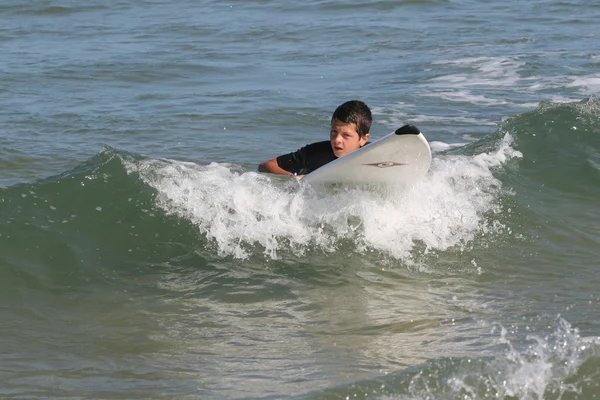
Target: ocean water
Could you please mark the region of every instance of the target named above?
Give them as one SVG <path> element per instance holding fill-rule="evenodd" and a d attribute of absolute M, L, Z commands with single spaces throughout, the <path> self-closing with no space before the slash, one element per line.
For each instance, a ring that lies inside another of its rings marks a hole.
<path fill-rule="evenodd" d="M 594 399 L 600 397 L 600 49 L 600 4 L 585 0 L 478 1 L 470 0 L 311 0 L 300 3 L 266 0 L 236 1 L 181 0 L 1 1 L 0 9 L 0 399 Z M 256 173 L 257 163 L 327 137 L 331 111 L 348 99 L 363 99 L 374 110 L 373 138 L 381 137 L 408 122 L 421 128 L 431 145 L 434 160 L 426 177 L 409 188 L 374 191 L 349 187 L 324 193 L 287 178 Z"/>

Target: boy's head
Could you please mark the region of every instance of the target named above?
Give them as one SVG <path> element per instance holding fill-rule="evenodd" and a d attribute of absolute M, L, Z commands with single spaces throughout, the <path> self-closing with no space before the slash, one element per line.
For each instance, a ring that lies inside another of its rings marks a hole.
<path fill-rule="evenodd" d="M 336 157 L 340 157 L 349 153 L 363 146 L 369 139 L 369 132 L 372 121 L 372 115 L 370 109 L 363 101 L 353 100 L 344 103 L 337 108 L 334 112 L 331 119 L 330 141 L 332 149 Z"/>

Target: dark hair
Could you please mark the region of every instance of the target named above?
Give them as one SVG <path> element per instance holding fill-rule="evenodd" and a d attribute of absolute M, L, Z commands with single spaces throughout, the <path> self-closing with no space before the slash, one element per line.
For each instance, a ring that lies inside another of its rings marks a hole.
<path fill-rule="evenodd" d="M 364 102 L 357 100 L 352 100 L 344 103 L 337 108 L 332 115 L 331 122 L 335 120 L 345 124 L 349 124 L 352 123 L 356 125 L 359 137 L 361 137 L 368 133 L 369 133 L 372 121 L 372 115 L 370 109 Z"/>

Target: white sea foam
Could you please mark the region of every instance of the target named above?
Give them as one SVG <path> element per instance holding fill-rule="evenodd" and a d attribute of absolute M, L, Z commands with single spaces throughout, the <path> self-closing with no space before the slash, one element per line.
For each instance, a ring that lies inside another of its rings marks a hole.
<path fill-rule="evenodd" d="M 600 74 L 597 74 L 584 77 L 579 76 L 577 77 L 571 77 L 572 82 L 567 85 L 569 87 L 576 87 L 580 88 L 580 93 L 587 95 L 597 95 L 600 91 Z"/>
<path fill-rule="evenodd" d="M 513 104 L 503 99 L 495 99 L 489 98 L 480 94 L 475 94 L 469 90 L 456 90 L 454 91 L 438 91 L 426 93 L 422 94 L 422 96 L 431 97 L 435 97 L 450 101 L 459 102 L 465 102 L 480 105 L 491 106 Z"/>
<path fill-rule="evenodd" d="M 566 382 L 574 375 L 581 364 L 589 357 L 597 354 L 600 343 L 597 338 L 581 338 L 579 331 L 563 319 L 558 319 L 553 330 L 543 337 L 538 335 L 527 335 L 525 347 L 516 344 L 511 331 L 501 326 L 491 332 L 500 334 L 498 342 L 504 349 L 503 355 L 490 362 L 485 371 L 465 371 L 447 381 L 454 393 L 468 393 L 470 398 L 478 398 L 477 393 L 483 392 L 496 398 L 543 399 L 550 391 L 560 398 L 566 393 L 576 394 L 579 390 L 577 384 Z M 479 375 L 473 378 L 473 372 Z"/>
<path fill-rule="evenodd" d="M 433 78 L 429 82 L 426 86 L 447 88 L 450 87 L 457 87 L 462 89 L 466 87 L 496 87 L 501 86 L 505 88 L 516 86 L 521 80 L 519 69 L 526 63 L 517 57 L 470 57 L 453 60 L 442 60 L 434 62 L 435 65 L 447 65 L 458 66 L 469 69 L 462 73 L 454 73 Z"/>
<path fill-rule="evenodd" d="M 387 109 L 379 108 L 373 108 L 373 114 L 377 116 L 378 123 L 389 127 L 393 129 L 408 123 L 417 125 L 426 124 L 446 124 L 453 127 L 460 126 L 484 126 L 482 125 L 492 126 L 496 125 L 496 122 L 483 118 L 475 118 L 466 114 L 461 114 L 454 111 L 444 115 L 420 114 L 413 112 L 415 106 L 404 103 L 398 103 Z"/>
<path fill-rule="evenodd" d="M 316 192 L 307 185 L 275 176 L 243 171 L 237 166 L 213 163 L 206 166 L 167 160 L 148 160 L 126 163 L 129 172 L 138 172 L 143 180 L 158 191 L 157 205 L 169 213 L 187 219 L 197 226 L 200 234 L 216 245 L 221 255 L 245 258 L 257 251 L 263 251 L 268 257 L 276 258 L 281 250 L 301 254 L 307 250 L 331 252 L 351 243 L 357 252 L 379 251 L 397 259 L 410 260 L 416 243 L 422 243 L 427 250 L 445 250 L 454 246 L 463 247 L 478 234 L 492 228 L 486 219 L 486 214 L 497 211 L 501 182 L 493 176 L 492 169 L 502 165 L 510 158 L 521 156 L 511 146 L 511 138 L 507 135 L 496 151 L 477 155 L 473 157 L 441 155 L 433 159 L 431 170 L 425 178 L 410 188 L 389 190 L 384 192 L 350 189 L 327 194 Z"/>
<path fill-rule="evenodd" d="M 495 122 L 487 119 L 481 118 L 475 118 L 465 115 L 447 115 L 443 116 L 421 115 L 413 115 L 406 118 L 407 122 L 416 124 L 423 123 L 440 123 L 447 124 L 453 126 L 466 126 L 481 125 L 494 126 L 497 124 Z"/>
<path fill-rule="evenodd" d="M 437 141 L 432 141 L 428 143 L 433 154 L 434 153 L 445 151 L 451 149 L 449 148 L 461 147 L 465 145 L 467 143 L 453 143 L 451 144 L 443 142 Z"/>

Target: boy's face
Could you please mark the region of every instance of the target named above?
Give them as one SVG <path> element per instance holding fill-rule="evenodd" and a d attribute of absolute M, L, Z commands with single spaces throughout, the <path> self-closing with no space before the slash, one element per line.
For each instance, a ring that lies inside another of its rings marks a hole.
<path fill-rule="evenodd" d="M 341 157 L 358 149 L 364 145 L 369 140 L 369 133 L 365 134 L 362 138 L 359 136 L 357 127 L 355 123 L 345 124 L 336 120 L 331 122 L 330 141 L 333 152 L 336 157 Z"/>

